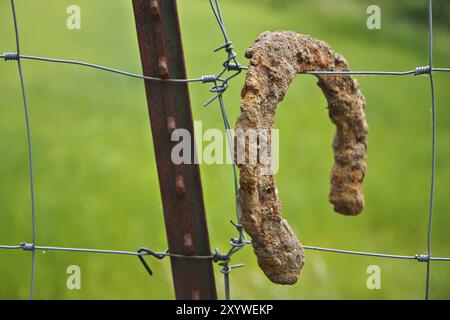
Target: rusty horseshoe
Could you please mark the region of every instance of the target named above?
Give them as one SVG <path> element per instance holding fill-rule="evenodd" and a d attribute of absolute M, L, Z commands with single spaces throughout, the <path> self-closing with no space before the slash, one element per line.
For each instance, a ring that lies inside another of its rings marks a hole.
<path fill-rule="evenodd" d="M 297 73 L 304 73 L 308 71 L 348 71 L 348 64 L 344 58 L 332 50 L 330 46 L 324 42 L 293 32 L 263 32 L 245 55 L 251 60 L 242 92 L 241 112 L 236 125 L 236 131 L 255 130 L 272 130 L 277 105 L 282 101 L 289 86 Z M 280 284 L 293 284 L 297 282 L 299 274 L 305 260 L 303 248 L 288 224 L 280 214 L 281 203 L 279 199 L 273 175 L 262 175 L 260 171 L 266 167 L 266 163 L 249 163 L 245 161 L 237 164 L 240 170 L 240 187 L 238 199 L 242 214 L 242 224 L 247 233 L 252 237 L 252 244 L 260 267 L 272 282 Z M 331 175 L 331 188 L 329 199 L 334 206 L 334 210 L 345 215 L 356 215 L 364 209 L 364 199 L 362 185 L 366 170 L 366 157 L 368 128 L 365 116 L 365 99 L 360 91 L 358 83 L 348 75 L 322 75 L 318 74 L 318 85 L 322 90 L 328 102 L 329 116 L 337 128 L 333 143 L 335 161 Z M 246 147 L 245 139 L 239 139 L 237 134 L 235 148 Z M 270 146 L 271 140 L 269 136 L 268 141 Z"/>

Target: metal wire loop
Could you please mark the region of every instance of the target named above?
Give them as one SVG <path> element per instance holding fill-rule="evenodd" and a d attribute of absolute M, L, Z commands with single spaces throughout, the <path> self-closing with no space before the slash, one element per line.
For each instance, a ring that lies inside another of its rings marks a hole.
<path fill-rule="evenodd" d="M 216 247 L 215 253 L 212 260 L 216 263 L 222 261 L 228 261 L 230 259 L 228 255 L 220 253 L 218 249 Z"/>
<path fill-rule="evenodd" d="M 227 52 L 231 53 L 232 51 L 233 53 L 234 46 L 232 42 L 230 41 L 227 42 L 220 46 L 214 49 L 214 52 L 217 52 L 223 49 Z"/>
<path fill-rule="evenodd" d="M 17 60 L 21 57 L 20 56 L 17 52 L 7 52 L 3 54 L 3 57 L 5 61 Z"/>
<path fill-rule="evenodd" d="M 215 82 L 217 79 L 215 75 L 206 75 L 201 77 L 202 83 L 208 83 Z"/>
<path fill-rule="evenodd" d="M 35 246 L 34 244 L 26 243 L 21 243 L 20 246 L 23 250 L 28 251 L 33 251 L 35 250 Z"/>
<path fill-rule="evenodd" d="M 148 264 L 145 259 L 144 256 L 148 256 L 149 255 L 154 257 L 159 260 L 165 259 L 164 258 L 168 255 L 165 253 L 157 253 L 153 251 L 143 247 L 143 248 L 138 249 L 138 258 L 143 266 L 150 276 L 154 275 L 153 274 L 153 272 Z"/>
<path fill-rule="evenodd" d="M 230 266 L 228 261 L 223 263 L 219 264 L 220 265 L 224 268 L 221 269 L 221 273 L 226 274 L 230 274 L 232 270 L 237 268 L 241 268 L 245 266 L 245 264 L 239 264 Z"/>
<path fill-rule="evenodd" d="M 430 66 L 426 66 L 422 67 L 417 67 L 415 71 L 415 75 L 418 76 L 427 74 L 431 74 L 432 70 L 432 67 Z"/>
<path fill-rule="evenodd" d="M 429 255 L 424 254 L 420 255 L 419 254 L 414 257 L 420 262 L 429 262 L 431 258 Z"/>
<path fill-rule="evenodd" d="M 230 71 L 239 71 L 244 70 L 244 67 L 241 65 L 232 63 L 228 63 L 230 64 L 227 64 L 227 70 Z"/>

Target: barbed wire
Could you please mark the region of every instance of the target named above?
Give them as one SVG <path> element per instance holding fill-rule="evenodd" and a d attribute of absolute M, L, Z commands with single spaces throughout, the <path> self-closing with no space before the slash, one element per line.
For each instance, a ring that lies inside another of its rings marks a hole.
<path fill-rule="evenodd" d="M 26 96 L 25 84 L 21 60 L 30 60 L 53 63 L 74 65 L 96 69 L 129 77 L 153 81 L 180 83 L 210 83 L 214 85 L 208 89 L 214 95 L 203 105 L 207 106 L 216 100 L 218 101 L 222 118 L 227 135 L 229 150 L 232 155 L 234 142 L 231 133 L 232 128 L 229 121 L 223 95 L 229 87 L 229 81 L 236 77 L 248 68 L 240 64 L 232 42 L 228 35 L 220 6 L 218 0 L 208 0 L 225 42 L 213 52 L 226 51 L 226 58 L 218 75 L 205 75 L 200 77 L 187 79 L 165 79 L 133 73 L 96 64 L 81 61 L 26 55 L 21 55 L 18 22 L 14 0 L 11 0 L 11 4 L 16 42 L 16 52 L 5 52 L 0 57 L 6 61 L 17 61 L 21 86 L 27 133 L 32 219 L 32 242 L 14 246 L 0 245 L 0 250 L 22 250 L 32 252 L 32 260 L 30 286 L 30 299 L 33 299 L 36 263 L 36 251 L 52 251 L 118 255 L 137 256 L 149 274 L 154 274 L 143 257 L 152 256 L 160 260 L 167 257 L 183 259 L 197 259 L 210 260 L 219 264 L 224 275 L 225 299 L 230 300 L 230 274 L 233 269 L 243 267 L 244 264 L 230 265 L 232 256 L 252 242 L 247 239 L 241 223 L 241 213 L 237 198 L 239 184 L 236 163 L 232 161 L 236 217 L 237 223 L 230 221 L 239 235 L 235 238 L 231 238 L 229 251 L 223 255 L 218 249 L 209 255 L 201 256 L 194 255 L 188 256 L 167 251 L 161 252 L 156 252 L 144 247 L 136 251 L 107 250 L 99 249 L 61 247 L 55 246 L 41 246 L 36 244 L 36 215 L 33 164 L 33 155 L 29 114 L 29 108 Z M 433 72 L 450 72 L 450 68 L 433 68 L 433 7 L 432 0 L 428 0 L 429 22 L 429 65 L 406 71 L 308 71 L 303 74 L 320 75 L 346 75 L 389 76 L 428 75 L 430 79 L 432 107 L 432 157 L 430 203 L 428 215 L 427 236 L 427 254 L 400 255 L 336 249 L 312 246 L 303 246 L 307 250 L 349 255 L 418 261 L 427 263 L 425 299 L 429 299 L 431 265 L 431 261 L 439 261 L 450 262 L 450 258 L 432 256 L 432 231 L 435 191 L 436 157 L 436 104 Z"/>

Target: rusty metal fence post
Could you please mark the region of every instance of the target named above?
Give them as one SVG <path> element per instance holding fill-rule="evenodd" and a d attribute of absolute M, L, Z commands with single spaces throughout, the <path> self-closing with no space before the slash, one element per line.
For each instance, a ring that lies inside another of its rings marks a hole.
<path fill-rule="evenodd" d="M 169 249 L 171 253 L 183 255 L 211 255 L 203 198 L 199 167 L 194 161 L 194 129 L 188 87 L 187 83 L 155 82 L 146 80 L 145 85 L 152 130 L 153 141 L 158 171 Z M 176 0 L 133 0 L 133 4 L 144 75 L 164 78 L 186 79 L 186 73 Z M 175 258 L 171 257 L 171 263 L 176 299 L 217 299 L 212 261 L 208 260 Z M 192 164 L 175 165 L 171 159 L 172 146 L 171 133 L 179 127 L 188 130 L 191 135 Z"/>

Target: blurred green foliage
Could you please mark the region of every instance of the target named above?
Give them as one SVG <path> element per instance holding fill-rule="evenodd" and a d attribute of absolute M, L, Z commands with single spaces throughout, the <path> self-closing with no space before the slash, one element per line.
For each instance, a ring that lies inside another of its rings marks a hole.
<path fill-rule="evenodd" d="M 29 97 L 35 158 L 37 204 L 38 244 L 45 245 L 130 250 L 145 246 L 159 251 L 167 247 L 143 83 L 138 80 L 72 66 L 23 61 L 25 77 Z M 428 77 L 358 77 L 367 101 L 367 116 L 370 127 L 368 172 L 365 183 L 366 209 L 359 217 L 351 218 L 335 214 L 327 200 L 332 161 L 331 144 L 334 129 L 328 118 L 325 101 L 312 76 L 298 76 L 279 108 L 276 123 L 281 135 L 280 171 L 276 177 L 284 213 L 303 244 L 386 253 L 412 255 L 426 252 L 426 227 L 429 201 L 431 140 L 430 91 Z M 427 63 L 427 1 L 323 0 L 290 1 L 284 9 L 276 10 L 270 0 L 221 0 L 229 33 L 244 64 L 243 52 L 263 30 L 292 30 L 324 40 L 345 56 L 354 70 L 409 70 Z M 140 62 L 130 1 L 126 0 L 17 0 L 23 52 L 27 54 L 82 60 L 140 73 Z M 424 297 L 425 263 L 309 252 L 299 283 L 293 286 L 272 285 L 258 268 L 251 247 L 234 256 L 234 263 L 246 263 L 246 267 L 231 274 L 232 296 L 236 299 L 419 299 Z M 150 261 L 156 274 L 150 279 L 136 258 L 69 253 L 39 252 L 37 256 L 36 297 L 40 299 L 156 299 L 173 298 L 169 261 Z M 31 233 L 25 126 L 16 64 L 1 62 L 0 97 L 0 244 L 15 244 L 30 240 Z M 211 51 L 223 41 L 206 0 L 179 0 L 188 72 L 192 78 L 219 70 L 224 55 Z M 433 232 L 433 255 L 450 257 L 450 200 L 446 194 L 450 177 L 449 127 L 450 103 L 449 76 L 438 73 L 435 77 L 438 111 L 438 150 L 435 222 Z M 201 166 L 211 245 L 225 251 L 234 232 L 228 221 L 234 217 L 231 167 L 225 165 Z M 0 251 L 0 298 L 27 299 L 29 287 L 30 256 L 27 252 Z M 217 105 L 202 108 L 202 103 L 211 96 L 206 86 L 190 85 L 195 120 L 203 121 L 203 128 L 223 128 Z M 450 298 L 450 264 L 432 263 L 431 298 Z M 0 1 L 0 43 L 2 52 L 15 50 L 9 1 Z M 436 27 L 435 66 L 450 67 L 450 32 L 443 22 Z M 239 114 L 239 92 L 243 83 L 243 76 L 234 81 L 225 97 L 231 120 Z M 383 11 L 382 29 L 373 31 L 366 29 L 366 6 L 379 3 Z M 72 31 L 65 27 L 66 7 L 77 3 L 82 9 L 82 30 Z M 66 287 L 68 265 L 80 265 L 82 272 L 82 289 L 70 291 Z M 382 271 L 382 290 L 367 290 L 367 270 L 369 265 L 379 265 Z M 223 298 L 222 276 L 216 267 L 218 290 Z M 416 11 L 414 19 L 398 19 L 398 14 Z M 436 0 L 436 6 L 444 5 L 448 1 Z"/>
<path fill-rule="evenodd" d="M 422 24 L 426 24 L 428 23 L 427 19 L 424 19 L 423 11 L 426 6 L 427 8 L 427 1 L 419 0 L 401 1 L 379 0 L 373 3 L 377 4 L 385 10 L 383 11 L 393 17 L 397 17 L 401 19 L 406 19 L 410 21 Z M 450 27 L 450 2 L 445 0 L 433 0 L 433 8 L 434 12 L 433 17 L 435 25 L 445 27 Z"/>
<path fill-rule="evenodd" d="M 383 13 L 396 18 L 409 20 L 411 22 L 419 23 L 423 24 L 428 22 L 424 17 L 424 8 L 428 7 L 427 1 L 421 0 L 412 0 L 406 1 L 402 0 L 398 1 L 386 0 L 372 0 L 367 3 L 377 5 L 383 9 Z M 441 26 L 441 25 L 446 27 L 450 26 L 450 2 L 445 0 L 434 0 L 433 3 L 435 24 Z M 285 10 L 296 6 L 301 0 L 260 0 L 270 5 L 275 9 Z M 348 2 L 352 2 L 356 3 L 361 1 L 359 0 L 340 0 L 341 3 Z M 330 2 L 326 0 L 318 0 L 318 2 Z"/>

